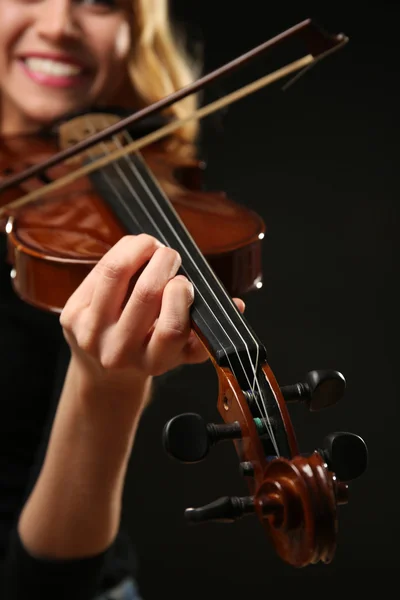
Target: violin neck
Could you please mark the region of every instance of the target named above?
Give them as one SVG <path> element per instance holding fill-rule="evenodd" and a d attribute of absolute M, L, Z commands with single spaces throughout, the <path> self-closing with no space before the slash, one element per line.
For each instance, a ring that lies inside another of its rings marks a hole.
<path fill-rule="evenodd" d="M 195 296 L 191 311 L 191 317 L 196 327 L 218 365 L 229 368 L 235 372 L 243 372 L 243 389 L 247 388 L 248 375 L 247 370 L 253 374 L 254 365 L 260 365 L 266 361 L 265 349 L 236 307 L 220 280 L 219 280 L 178 215 L 172 204 L 139 154 L 124 157 L 92 173 L 90 177 L 95 188 L 117 217 L 128 234 L 146 233 L 155 237 L 164 244 L 178 251 L 182 259 L 181 272 L 194 284 Z"/>

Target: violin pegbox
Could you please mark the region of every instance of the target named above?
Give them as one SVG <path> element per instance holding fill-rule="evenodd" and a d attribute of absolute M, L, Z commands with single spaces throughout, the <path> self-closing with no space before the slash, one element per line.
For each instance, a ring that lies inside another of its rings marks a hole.
<path fill-rule="evenodd" d="M 222 497 L 202 507 L 185 509 L 185 516 L 189 523 L 220 522 L 232 522 L 249 515 L 257 515 L 280 557 L 286 562 L 296 567 L 302 567 L 319 562 L 330 563 L 335 555 L 338 524 L 337 506 L 348 503 L 348 482 L 360 476 L 367 468 L 367 450 L 364 441 L 357 435 L 346 432 L 335 432 L 326 437 L 321 447 L 308 454 L 299 453 L 285 403 L 297 401 L 305 402 L 313 411 L 335 404 L 343 396 L 346 384 L 342 374 L 332 370 L 312 371 L 306 375 L 305 382 L 279 388 L 269 367 L 265 365 L 262 370 L 266 381 L 274 392 L 282 421 L 266 419 L 259 413 L 256 395 L 242 390 L 228 369 L 216 367 L 219 379 L 218 410 L 225 423 L 206 423 L 199 414 L 189 413 L 176 416 L 165 425 L 163 433 L 164 448 L 170 456 L 184 463 L 193 463 L 203 460 L 215 444 L 231 440 L 235 444 L 240 464 L 240 471 L 249 486 L 249 495 L 244 497 Z M 274 454 L 271 442 L 272 428 L 283 424 L 289 452 Z"/>

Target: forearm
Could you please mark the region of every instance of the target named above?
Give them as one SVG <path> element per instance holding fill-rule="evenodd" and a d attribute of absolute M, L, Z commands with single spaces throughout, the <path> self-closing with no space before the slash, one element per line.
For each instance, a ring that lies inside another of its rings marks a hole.
<path fill-rule="evenodd" d="M 128 381 L 123 379 L 105 380 L 94 385 L 72 359 L 68 372 L 54 423 L 46 457 L 36 485 L 23 510 L 19 522 L 19 533 L 26 548 L 33 555 L 52 558 L 76 558 L 94 555 L 106 549 L 114 539 L 119 528 L 123 487 L 128 461 L 141 412 L 150 392 L 150 378 L 130 377 Z"/>

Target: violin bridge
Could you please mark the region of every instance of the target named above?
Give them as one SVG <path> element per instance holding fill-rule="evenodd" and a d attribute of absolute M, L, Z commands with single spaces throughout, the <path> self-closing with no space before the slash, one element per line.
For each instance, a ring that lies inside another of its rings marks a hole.
<path fill-rule="evenodd" d="M 61 124 L 59 128 L 59 145 L 61 149 L 65 149 L 95 134 L 120 121 L 120 116 L 104 113 L 91 113 L 76 117 Z M 106 154 L 115 150 L 126 143 L 123 132 L 114 135 L 110 140 L 104 140 L 84 151 L 66 160 L 66 164 L 81 164 L 86 157 L 92 159 Z"/>

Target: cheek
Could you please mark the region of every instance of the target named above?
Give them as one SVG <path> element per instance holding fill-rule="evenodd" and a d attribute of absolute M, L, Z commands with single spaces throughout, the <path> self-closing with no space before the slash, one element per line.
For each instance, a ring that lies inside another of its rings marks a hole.
<path fill-rule="evenodd" d="M 0 0 L 0 64 L 3 68 L 13 57 L 13 53 L 17 50 L 17 46 L 24 34 L 29 28 L 29 14 L 25 16 L 21 15 L 21 10 L 17 10 L 18 5 L 14 5 L 4 2 L 4 5 L 1 4 L 2 0 Z"/>
<path fill-rule="evenodd" d="M 117 34 L 115 40 L 115 53 L 117 58 L 121 60 L 125 60 L 128 56 L 131 45 L 131 32 L 128 23 L 123 21 L 117 31 Z"/>
<path fill-rule="evenodd" d="M 107 77 L 115 77 L 118 71 L 124 72 L 126 65 L 126 59 L 129 54 L 131 43 L 130 26 L 124 21 L 119 21 L 111 26 L 106 28 L 100 32 L 99 30 L 93 32 L 92 41 L 93 39 L 93 50 L 95 51 L 99 73 Z"/>

